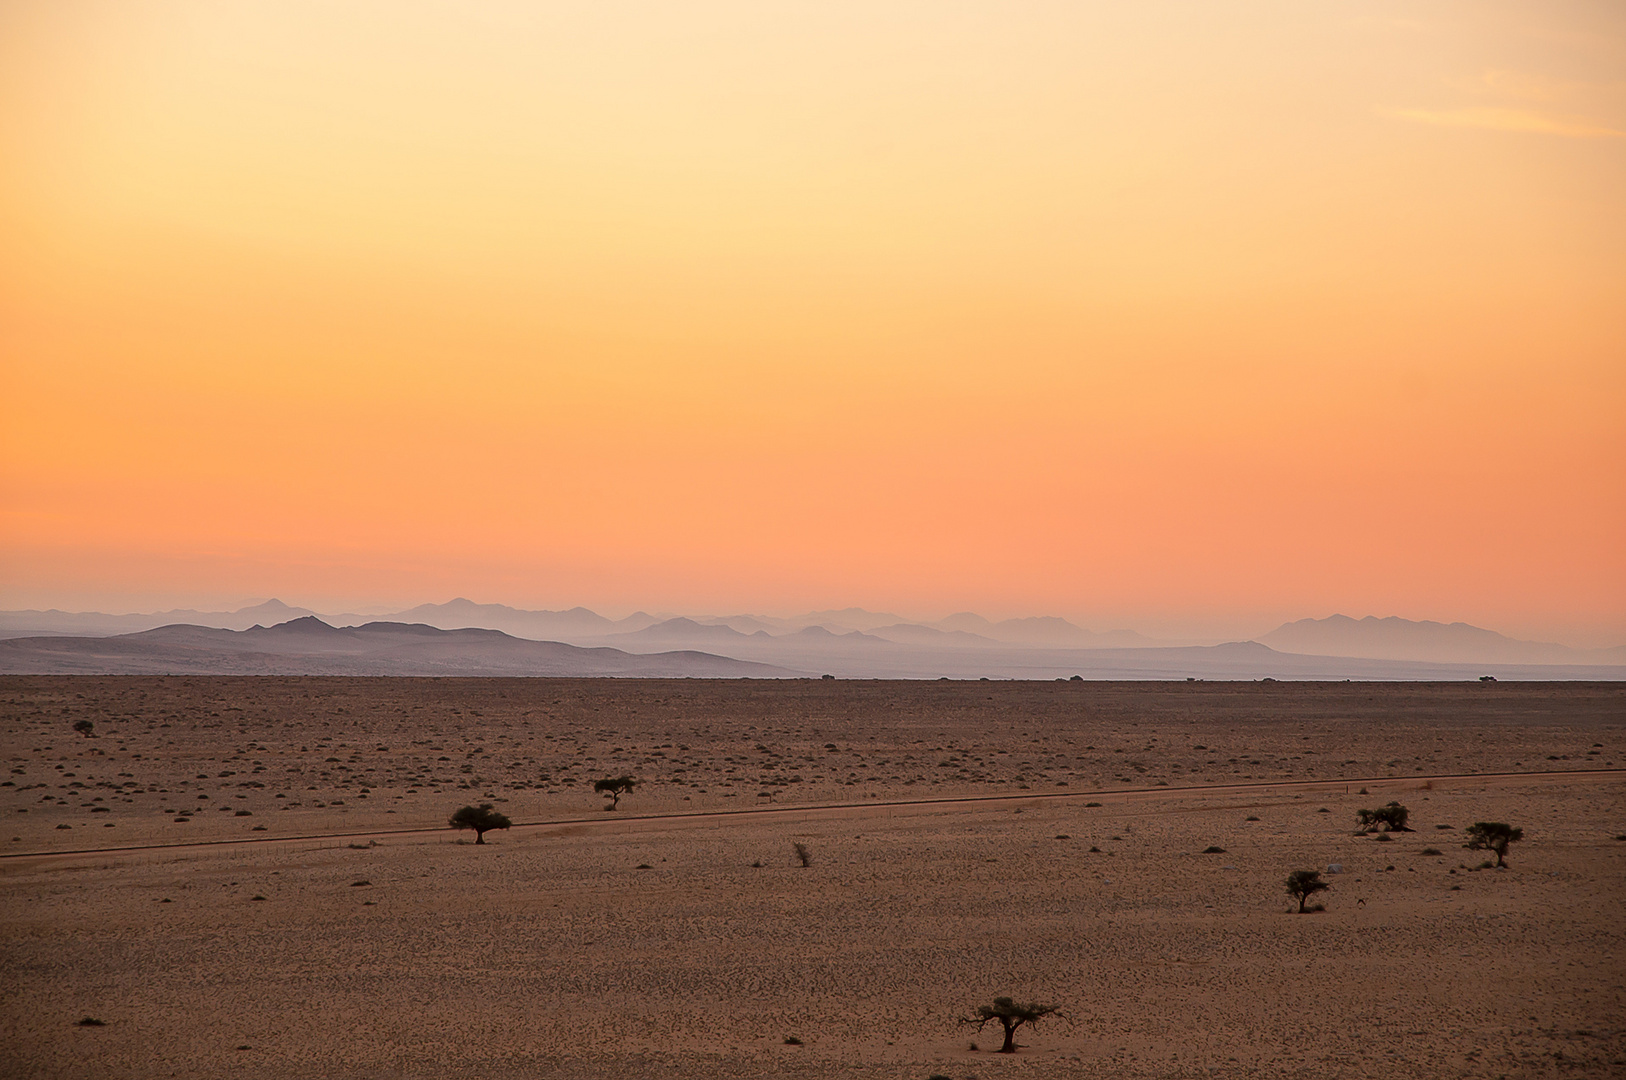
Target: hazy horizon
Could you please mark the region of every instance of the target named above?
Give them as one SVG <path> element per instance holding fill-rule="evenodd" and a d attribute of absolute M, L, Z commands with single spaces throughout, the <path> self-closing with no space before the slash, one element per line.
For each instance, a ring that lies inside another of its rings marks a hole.
<path fill-rule="evenodd" d="M 1333 611 L 1294 614 L 1197 618 L 1123 618 L 1051 611 L 977 610 L 965 607 L 923 612 L 860 604 L 830 604 L 777 609 L 667 608 L 656 605 L 615 606 L 586 603 L 516 603 L 500 600 L 484 600 L 462 595 L 438 599 L 397 602 L 308 601 L 279 596 L 203 599 L 186 603 L 155 600 L 144 606 L 65 606 L 60 603 L 18 603 L 0 593 L 0 611 L 57 610 L 66 613 L 95 613 L 119 616 L 160 614 L 173 611 L 228 614 L 275 600 L 293 609 L 309 610 L 324 618 L 392 616 L 424 606 L 440 606 L 460 600 L 527 611 L 564 612 L 581 608 L 615 622 L 641 613 L 659 620 L 755 617 L 777 620 L 796 620 L 814 614 L 829 614 L 855 609 L 872 614 L 896 616 L 900 622 L 930 626 L 966 612 L 994 623 L 1012 619 L 1061 618 L 1091 633 L 1127 632 L 1142 635 L 1154 644 L 1208 644 L 1256 639 L 1290 623 L 1308 619 L 1323 620 L 1340 615 L 1353 620 L 1398 618 L 1416 623 L 1463 624 L 1498 633 L 1515 640 L 1553 643 L 1579 649 L 1603 649 L 1626 645 L 1626 631 L 1612 636 L 1606 628 L 1593 633 L 1559 628 L 1549 633 L 1539 627 L 1529 632 L 1457 618 L 1407 615 L 1393 612 Z"/>

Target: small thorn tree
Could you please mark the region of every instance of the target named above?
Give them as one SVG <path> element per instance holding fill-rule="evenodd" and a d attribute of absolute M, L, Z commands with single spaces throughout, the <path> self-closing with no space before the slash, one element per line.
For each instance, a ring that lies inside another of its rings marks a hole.
<path fill-rule="evenodd" d="M 1396 801 L 1392 801 L 1386 805 L 1375 809 L 1361 809 L 1357 811 L 1358 824 L 1363 832 L 1370 832 L 1379 828 L 1386 832 L 1397 831 L 1411 831 L 1407 825 L 1409 814 L 1408 809 Z"/>
<path fill-rule="evenodd" d="M 81 719 L 72 724 L 73 730 L 87 737 L 93 737 L 94 727 L 94 722 L 87 719 Z"/>
<path fill-rule="evenodd" d="M 594 792 L 607 795 L 613 800 L 605 809 L 614 811 L 618 805 L 619 798 L 622 794 L 629 793 L 635 788 L 637 781 L 629 775 L 617 777 L 600 779 L 594 783 Z"/>
<path fill-rule="evenodd" d="M 1010 997 L 996 997 L 992 1004 L 979 1006 L 973 1016 L 965 1019 L 961 1023 L 974 1024 L 979 1032 L 990 1022 L 998 1022 L 1003 1028 L 1004 1040 L 999 1053 L 1015 1053 L 1014 1033 L 1024 1024 L 1032 1025 L 1042 1018 L 1059 1012 L 1059 1007 L 1035 1003 L 1018 1004 Z"/>
<path fill-rule="evenodd" d="M 1309 897 L 1330 888 L 1330 884 L 1322 881 L 1320 871 L 1304 870 L 1291 872 L 1286 882 L 1286 892 L 1298 901 L 1298 914 L 1307 913 L 1306 902 Z"/>
<path fill-rule="evenodd" d="M 464 830 L 473 829 L 476 833 L 476 844 L 483 844 L 483 832 L 495 829 L 509 829 L 512 823 L 508 817 L 494 809 L 491 803 L 483 803 L 478 806 L 465 806 L 455 812 L 449 819 L 449 824 L 453 829 Z"/>
<path fill-rule="evenodd" d="M 1497 857 L 1497 867 L 1505 867 L 1505 855 L 1510 844 L 1522 840 L 1523 833 L 1522 828 L 1499 822 L 1476 822 L 1465 831 L 1470 841 L 1467 846 L 1471 849 L 1493 851 Z"/>

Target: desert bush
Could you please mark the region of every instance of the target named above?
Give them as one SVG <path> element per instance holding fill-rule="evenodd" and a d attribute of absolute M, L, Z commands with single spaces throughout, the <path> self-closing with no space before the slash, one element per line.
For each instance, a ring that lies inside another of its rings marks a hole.
<path fill-rule="evenodd" d="M 87 719 L 80 719 L 72 725 L 73 730 L 87 737 L 92 737 L 95 726 L 93 722 Z"/>
<path fill-rule="evenodd" d="M 1322 891 L 1330 889 L 1330 884 L 1322 881 L 1320 872 L 1311 870 L 1299 870 L 1291 873 L 1286 880 L 1286 892 L 1299 902 L 1298 913 L 1307 913 L 1306 902 L 1308 898 Z"/>
<path fill-rule="evenodd" d="M 95 1027 L 106 1026 L 104 1021 L 87 1015 L 80 1020 L 76 1022 L 76 1026 L 87 1027 Z"/>
<path fill-rule="evenodd" d="M 464 830 L 473 829 L 476 833 L 476 845 L 483 844 L 483 832 L 495 829 L 509 829 L 512 823 L 509 818 L 494 809 L 491 803 L 482 803 L 479 807 L 465 806 L 454 813 L 449 820 L 449 824 L 453 829 Z"/>
<path fill-rule="evenodd" d="M 604 808 L 608 811 L 617 809 L 620 795 L 632 792 L 638 782 L 628 774 L 623 776 L 604 778 L 594 782 L 594 792 L 607 795 L 611 798 L 611 803 Z"/>
<path fill-rule="evenodd" d="M 990 1022 L 997 1022 L 1003 1027 L 1004 1039 L 1000 1053 L 1015 1053 L 1014 1033 L 1022 1026 L 1036 1024 L 1040 1019 L 1058 1012 L 1058 1007 L 1036 1003 L 1019 1004 L 1009 997 L 996 997 L 991 1005 L 978 1006 L 974 1015 L 963 1019 L 961 1023 L 974 1024 L 979 1032 Z"/>
<path fill-rule="evenodd" d="M 786 1035 L 783 1041 L 784 1045 L 798 1046 L 803 1045 L 803 1040 L 796 1036 L 792 1035 Z"/>
<path fill-rule="evenodd" d="M 1466 834 L 1469 838 L 1468 848 L 1478 850 L 1490 850 L 1497 855 L 1496 867 L 1505 867 L 1505 855 L 1510 844 L 1522 840 L 1522 828 L 1499 822 L 1476 822 L 1467 829 Z"/>
<path fill-rule="evenodd" d="M 1203 854 L 1221 854 L 1226 853 L 1226 849 L 1216 845 L 1212 845 L 1204 849 Z"/>
<path fill-rule="evenodd" d="M 1421 854 L 1425 856 L 1439 856 L 1443 854 L 1441 850 L 1433 847 L 1422 849 Z"/>
<path fill-rule="evenodd" d="M 1394 800 L 1384 806 L 1374 809 L 1361 809 L 1357 811 L 1358 824 L 1361 832 L 1371 832 L 1380 828 L 1385 832 L 1398 831 L 1412 831 L 1407 826 L 1409 810 Z"/>
<path fill-rule="evenodd" d="M 809 848 L 803 843 L 797 842 L 792 844 L 794 853 L 801 867 L 806 868 L 811 866 L 811 858 Z"/>

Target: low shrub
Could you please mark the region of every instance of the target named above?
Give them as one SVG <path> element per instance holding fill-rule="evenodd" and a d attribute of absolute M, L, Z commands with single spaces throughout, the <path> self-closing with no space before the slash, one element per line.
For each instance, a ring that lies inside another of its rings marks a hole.
<path fill-rule="evenodd" d="M 1411 831 L 1407 826 L 1409 815 L 1408 809 L 1396 801 L 1392 801 L 1385 805 L 1374 809 L 1361 809 L 1357 811 L 1358 826 L 1361 831 L 1369 832 L 1381 828 L 1384 832 L 1395 831 Z"/>

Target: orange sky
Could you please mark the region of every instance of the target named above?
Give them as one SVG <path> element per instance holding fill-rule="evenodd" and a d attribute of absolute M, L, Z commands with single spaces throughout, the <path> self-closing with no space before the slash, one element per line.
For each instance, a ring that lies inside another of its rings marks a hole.
<path fill-rule="evenodd" d="M 0 606 L 132 609 L 276 597 L 328 609 L 467 597 L 526 606 L 772 613 L 853 603 L 915 615 L 1061 613 L 1093 626 L 1256 634 L 1283 618 L 1341 612 L 1459 620 L 1582 644 L 1626 642 L 1626 8 L 1605 4 L 579 3 L 11 1 L 0 22 Z"/>

